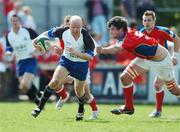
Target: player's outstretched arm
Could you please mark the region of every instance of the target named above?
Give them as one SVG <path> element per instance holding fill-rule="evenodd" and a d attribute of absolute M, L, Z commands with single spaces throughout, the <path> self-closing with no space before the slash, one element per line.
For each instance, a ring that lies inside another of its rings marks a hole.
<path fill-rule="evenodd" d="M 118 51 L 122 49 L 123 48 L 119 45 L 117 44 L 115 45 L 111 45 L 107 47 L 97 47 L 96 49 L 97 53 L 102 54 L 100 53 L 109 54 L 114 54 L 118 52 Z"/>
<path fill-rule="evenodd" d="M 174 50 L 173 54 L 172 59 L 174 65 L 177 65 L 178 61 L 179 52 L 180 44 L 180 38 L 176 35 L 174 39 L 173 38 L 174 46 Z"/>

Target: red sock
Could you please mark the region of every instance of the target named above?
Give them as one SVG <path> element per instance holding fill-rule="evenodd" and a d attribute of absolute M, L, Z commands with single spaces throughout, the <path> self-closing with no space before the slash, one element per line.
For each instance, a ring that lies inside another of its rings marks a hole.
<path fill-rule="evenodd" d="M 161 111 L 162 111 L 162 107 L 164 95 L 164 90 L 163 90 L 159 92 L 156 92 L 156 110 Z"/>
<path fill-rule="evenodd" d="M 97 107 L 95 97 L 90 103 L 89 105 L 91 106 L 92 110 L 93 111 L 97 111 Z"/>
<path fill-rule="evenodd" d="M 88 98 L 87 103 L 91 106 L 92 110 L 93 111 L 97 111 L 97 108 L 96 101 L 93 95 L 91 93 L 89 100 Z"/>
<path fill-rule="evenodd" d="M 133 110 L 134 106 L 133 108 L 133 85 L 132 85 L 127 88 L 123 88 L 123 92 L 125 97 L 125 107 L 129 110 Z"/>
<path fill-rule="evenodd" d="M 57 91 L 57 94 L 62 98 L 60 99 L 65 99 L 67 96 L 67 92 L 65 87 L 64 86 L 61 90 Z"/>

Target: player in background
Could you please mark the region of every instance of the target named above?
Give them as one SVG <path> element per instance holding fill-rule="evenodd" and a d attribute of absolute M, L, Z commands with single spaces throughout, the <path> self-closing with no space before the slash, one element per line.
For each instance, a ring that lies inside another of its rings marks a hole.
<path fill-rule="evenodd" d="M 118 115 L 121 114 L 128 114 L 130 115 L 134 113 L 133 92 L 134 87 L 133 85 L 133 81 L 137 76 L 150 70 L 156 74 L 158 78 L 162 79 L 164 81 L 167 88 L 171 93 L 172 94 L 178 97 L 180 96 L 180 88 L 177 84 L 173 73 L 173 64 L 169 52 L 168 54 L 168 50 L 159 44 L 158 41 L 153 38 L 149 37 L 142 33 L 133 29 L 128 28 L 128 23 L 125 17 L 115 16 L 108 21 L 108 26 L 111 37 L 119 40 L 119 41 L 116 45 L 112 45 L 108 47 L 103 48 L 98 46 L 97 51 L 99 53 L 114 53 L 122 49 L 123 48 L 127 50 L 137 56 L 126 68 L 123 72 L 120 77 L 122 83 L 124 96 L 125 98 L 125 105 L 121 107 L 116 109 L 112 109 L 110 113 Z"/>
<path fill-rule="evenodd" d="M 94 42 L 91 37 L 86 30 L 82 28 L 83 26 L 82 18 L 78 16 L 71 16 L 70 21 L 70 25 L 69 27 L 65 27 L 53 28 L 53 29 L 43 33 L 43 35 L 45 35 L 50 38 L 55 38 L 57 37 L 64 42 L 64 47 L 63 54 L 60 59 L 59 65 L 57 66 L 55 70 L 52 78 L 50 82 L 46 87 L 44 91 L 44 93 L 38 106 L 32 112 L 32 114 L 35 118 L 39 115 L 48 99 L 52 94 L 53 91 L 57 91 L 55 92 L 61 91 L 61 85 L 62 87 L 64 81 L 68 75 L 70 75 L 75 78 L 74 80 L 75 88 L 75 92 L 79 102 L 82 104 L 84 103 L 86 98 L 85 93 L 84 87 L 89 65 L 89 61 L 93 58 L 94 54 Z M 37 44 L 35 38 L 34 42 L 34 46 L 38 49 L 40 49 L 40 48 Z M 84 113 L 84 109 L 80 109 L 79 108 L 78 113 Z"/>
<path fill-rule="evenodd" d="M 90 106 L 92 110 L 92 113 L 90 117 L 88 118 L 92 120 L 94 119 L 97 119 L 99 115 L 99 110 L 98 110 L 95 97 L 93 96 L 90 90 L 90 82 L 91 84 L 90 77 L 90 70 L 88 70 L 88 73 L 86 79 L 85 87 L 84 87 L 85 89 L 86 101 Z M 57 92 L 57 93 L 60 97 L 56 105 L 56 109 L 60 110 L 63 106 L 63 104 L 67 101 L 69 97 L 69 93 L 67 92 L 65 87 L 63 86 L 65 85 L 63 85 L 60 91 Z M 65 16 L 63 25 L 60 26 L 69 27 L 70 23 L 69 25 L 70 17 L 72 16 L 67 15 L 69 16 Z M 74 79 L 72 78 L 74 77 L 68 76 L 63 83 L 64 84 L 69 83 L 69 84 L 73 83 Z M 78 121 L 79 120 L 82 120 L 84 116 L 84 113 L 77 113 L 76 117 Z M 59 40 L 59 42 L 62 49 L 64 46 L 64 42 L 61 40 Z M 79 103 L 79 109 L 84 109 L 84 104 Z M 59 51 L 57 50 L 59 49 L 55 49 L 55 51 L 57 55 L 61 55 Z M 97 47 L 97 43 L 93 40 L 95 45 L 95 47 Z M 96 55 L 96 52 L 94 51 L 95 54 L 93 55 Z"/>
<path fill-rule="evenodd" d="M 35 85 L 33 83 L 35 76 L 38 70 L 38 64 L 36 59 L 34 55 L 34 48 L 32 43 L 32 39 L 36 38 L 38 36 L 36 32 L 34 30 L 27 28 L 22 27 L 20 24 L 20 19 L 17 15 L 13 15 L 11 18 L 11 22 L 12 28 L 7 37 L 7 44 L 6 53 L 4 53 L 8 56 L 12 56 L 14 52 L 17 62 L 17 69 L 18 79 L 20 84 L 19 87 L 22 92 L 27 94 L 30 100 L 35 102 L 37 104 L 39 103 L 38 96 L 40 96 L 40 94 L 37 89 Z"/>
<path fill-rule="evenodd" d="M 167 41 L 170 41 L 174 43 L 174 51 L 172 57 L 171 56 L 174 65 L 176 65 L 178 62 L 178 53 L 180 45 L 180 40 L 178 36 L 172 31 L 171 32 L 168 28 L 160 26 L 156 26 L 156 15 L 154 11 L 145 11 L 142 17 L 142 22 L 144 26 L 145 27 L 139 30 L 148 36 L 155 38 L 159 43 L 167 49 L 168 49 L 168 46 Z M 156 109 L 148 116 L 151 117 L 160 117 L 161 115 L 163 102 L 164 94 L 164 88 L 163 90 L 164 81 L 161 79 L 157 77 L 156 77 L 154 81 L 154 85 L 156 92 Z"/>

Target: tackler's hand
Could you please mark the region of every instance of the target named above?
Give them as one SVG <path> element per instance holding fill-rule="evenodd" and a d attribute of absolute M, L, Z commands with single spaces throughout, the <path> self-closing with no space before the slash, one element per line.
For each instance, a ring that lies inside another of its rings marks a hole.
<path fill-rule="evenodd" d="M 103 53 L 102 52 L 102 47 L 98 46 L 97 48 L 96 46 L 96 52 L 99 54 Z"/>

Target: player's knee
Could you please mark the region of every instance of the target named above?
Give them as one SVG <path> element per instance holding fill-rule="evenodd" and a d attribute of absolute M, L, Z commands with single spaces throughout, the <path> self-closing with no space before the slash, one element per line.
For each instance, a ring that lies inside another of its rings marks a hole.
<path fill-rule="evenodd" d="M 75 90 L 76 91 L 76 95 L 80 97 L 84 95 L 85 93 L 83 89 L 77 87 Z"/>
<path fill-rule="evenodd" d="M 29 87 L 27 84 L 22 82 L 21 84 L 20 82 L 20 90 L 24 93 L 26 93 L 28 91 Z"/>
<path fill-rule="evenodd" d="M 122 75 L 121 73 L 120 79 L 123 85 L 124 84 L 132 82 L 132 79 L 128 74 L 124 73 Z"/>
<path fill-rule="evenodd" d="M 58 84 L 58 80 L 53 80 L 49 83 L 49 87 L 55 90 L 56 89 L 57 89 Z"/>
<path fill-rule="evenodd" d="M 86 95 L 86 101 L 87 103 L 91 103 L 93 101 L 94 97 L 91 93 L 88 97 Z"/>
<path fill-rule="evenodd" d="M 170 93 L 176 96 L 180 96 L 180 90 L 177 89 L 179 88 L 174 88 L 168 91 L 172 92 Z"/>
<path fill-rule="evenodd" d="M 67 77 L 66 79 L 66 83 L 70 83 L 69 84 L 73 83 L 73 81 L 74 81 L 72 77 Z"/>
<path fill-rule="evenodd" d="M 156 91 L 160 91 L 162 89 L 162 85 L 160 83 L 156 82 L 154 82 L 154 86 L 156 90 Z"/>
<path fill-rule="evenodd" d="M 91 94 L 88 92 L 87 94 L 85 91 L 85 96 L 87 101 L 88 100 L 91 98 Z"/>
<path fill-rule="evenodd" d="M 76 90 L 77 97 L 78 95 L 80 97 L 82 95 L 81 92 L 82 94 L 81 90 L 77 89 Z"/>

